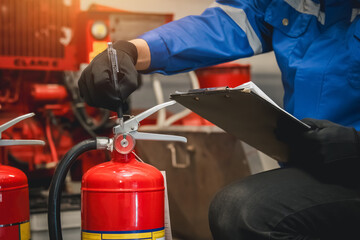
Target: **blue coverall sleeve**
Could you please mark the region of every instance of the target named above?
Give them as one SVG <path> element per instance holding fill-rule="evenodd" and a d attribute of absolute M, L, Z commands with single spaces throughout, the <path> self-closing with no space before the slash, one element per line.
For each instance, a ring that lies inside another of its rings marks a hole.
<path fill-rule="evenodd" d="M 165 74 L 171 74 L 185 71 L 189 71 L 197 68 L 221 63 L 270 51 L 271 49 L 271 30 L 264 21 L 264 13 L 267 6 L 271 0 L 219 0 L 215 2 L 200 15 L 196 16 L 189 16 L 176 21 L 171 22 L 144 34 L 139 37 L 143 39 L 149 44 L 151 55 L 151 63 L 149 69 L 145 72 L 157 72 Z"/>

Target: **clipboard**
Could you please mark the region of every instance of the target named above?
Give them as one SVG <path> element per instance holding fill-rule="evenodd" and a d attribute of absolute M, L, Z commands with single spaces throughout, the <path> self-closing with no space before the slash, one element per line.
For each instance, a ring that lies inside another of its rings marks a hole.
<path fill-rule="evenodd" d="M 188 92 L 179 92 L 171 94 L 171 98 L 187 108 L 243 141 L 276 160 L 280 162 L 286 162 L 288 158 L 289 149 L 285 143 L 278 140 L 275 135 L 275 129 L 279 121 L 295 131 L 307 131 L 310 127 L 279 107 L 263 93 L 265 97 L 257 91 L 253 87 L 244 87 L 240 86 L 236 88 L 216 88 L 191 90 Z"/>

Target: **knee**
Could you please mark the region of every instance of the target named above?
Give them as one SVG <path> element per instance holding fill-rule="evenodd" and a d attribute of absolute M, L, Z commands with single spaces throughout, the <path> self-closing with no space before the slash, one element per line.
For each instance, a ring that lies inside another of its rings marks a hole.
<path fill-rule="evenodd" d="M 231 199 L 233 198 L 233 194 L 227 189 L 229 188 L 224 188 L 219 192 L 217 193 L 211 202 L 209 210 L 209 217 L 210 225 L 218 226 L 221 225 L 227 225 L 226 222 L 232 221 L 228 218 L 230 217 L 228 213 L 232 210 L 231 203 Z"/>
<path fill-rule="evenodd" d="M 244 212 L 247 207 L 247 192 L 241 184 L 234 184 L 226 187 L 216 194 L 212 201 L 210 205 L 209 212 L 209 223 L 211 231 L 215 240 L 219 239 L 223 240 L 228 239 L 240 239 L 233 237 L 239 235 L 243 225 L 245 213 Z"/>
<path fill-rule="evenodd" d="M 247 181 L 240 181 L 226 187 L 216 194 L 210 205 L 209 212 L 209 223 L 211 231 L 215 240 L 240 239 L 266 239 L 267 229 L 267 222 L 270 215 L 266 213 L 266 195 L 255 186 Z"/>

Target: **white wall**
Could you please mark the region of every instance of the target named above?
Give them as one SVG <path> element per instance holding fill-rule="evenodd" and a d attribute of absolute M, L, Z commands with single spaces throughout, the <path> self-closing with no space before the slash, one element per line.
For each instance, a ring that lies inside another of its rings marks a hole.
<path fill-rule="evenodd" d="M 175 20 L 185 16 L 190 15 L 197 14 L 201 14 L 204 9 L 211 4 L 215 0 L 81 0 L 81 8 L 85 10 L 93 3 L 109 6 L 131 11 L 145 12 L 160 13 L 173 13 Z M 272 53 L 254 57 L 247 59 L 242 59 L 238 62 L 245 63 L 250 63 L 251 65 L 252 73 L 271 74 L 275 74 L 279 75 L 280 73 L 275 60 L 273 53 Z"/>
<path fill-rule="evenodd" d="M 195 14 L 199 14 L 208 6 L 214 1 L 212 0 L 81 0 L 81 7 L 84 11 L 88 8 L 91 3 L 95 3 L 114 7 L 132 11 L 150 12 L 155 13 L 174 13 L 175 20 L 185 16 Z"/>

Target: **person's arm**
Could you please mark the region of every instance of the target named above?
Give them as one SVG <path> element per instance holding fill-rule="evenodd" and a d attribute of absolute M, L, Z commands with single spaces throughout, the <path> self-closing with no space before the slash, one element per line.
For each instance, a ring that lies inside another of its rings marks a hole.
<path fill-rule="evenodd" d="M 200 16 L 189 16 L 176 21 L 171 22 L 144 34 L 139 38 L 144 40 L 149 48 L 150 56 L 147 56 L 146 61 L 149 66 L 145 72 L 159 72 L 165 74 L 171 74 L 229 61 L 269 51 L 272 49 L 271 42 L 271 30 L 265 22 L 264 19 L 266 8 L 270 1 L 266 0 L 219 0 L 207 8 Z M 144 70 L 145 65 L 141 65 L 141 70 Z"/>
<path fill-rule="evenodd" d="M 150 49 L 146 41 L 142 39 L 135 39 L 128 41 L 130 42 L 136 46 L 137 50 L 138 58 L 135 66 L 137 70 L 144 70 L 148 69 L 150 65 L 151 59 Z"/>
<path fill-rule="evenodd" d="M 88 104 L 95 107 L 101 107 L 113 110 L 119 108 L 130 94 L 137 88 L 137 69 L 143 73 L 158 72 L 165 74 L 170 74 L 188 71 L 201 67 L 212 65 L 258 54 L 271 50 L 271 29 L 264 23 L 264 13 L 270 0 L 219 0 L 198 16 L 189 16 L 162 26 L 144 34 L 138 38 L 128 42 L 120 41 L 113 44 L 118 54 L 119 70 L 119 88 L 115 89 L 109 73 L 111 73 L 110 66 L 106 51 L 98 54 L 83 72 L 78 83 L 80 92 Z"/>

